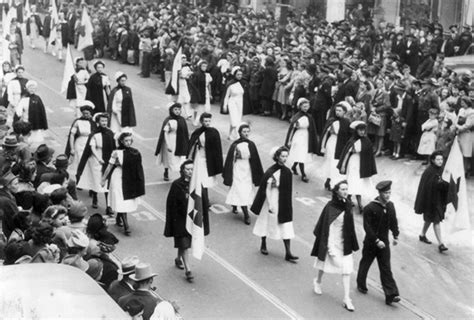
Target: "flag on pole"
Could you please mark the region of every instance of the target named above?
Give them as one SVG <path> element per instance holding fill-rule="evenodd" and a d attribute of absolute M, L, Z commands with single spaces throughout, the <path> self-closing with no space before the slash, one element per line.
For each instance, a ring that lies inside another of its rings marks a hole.
<path fill-rule="evenodd" d="M 75 70 L 74 63 L 71 51 L 70 44 L 68 44 L 66 51 L 65 63 L 62 82 L 61 87 L 61 93 L 62 93 L 66 92 L 69 82 L 71 78 L 75 73 Z"/>
<path fill-rule="evenodd" d="M 176 54 L 175 55 L 173 63 L 171 76 L 170 81 L 167 85 L 165 92 L 166 94 L 173 95 L 178 95 L 179 91 L 179 71 L 181 70 L 182 66 L 182 47 L 180 46 Z"/>
<path fill-rule="evenodd" d="M 456 137 L 449 153 L 442 176 L 443 180 L 449 183 L 449 188 L 447 200 L 447 206 L 445 214 L 445 226 L 447 236 L 451 236 L 455 233 L 465 230 L 470 230 L 469 210 L 468 205 L 467 192 L 464 168 L 463 157 L 459 144 L 458 137 Z"/>
<path fill-rule="evenodd" d="M 29 1 L 30 0 L 26 0 L 24 8 L 25 13 L 25 17 L 28 18 L 31 16 L 31 9 Z"/>
<path fill-rule="evenodd" d="M 2 53 L 3 61 L 10 61 L 9 38 L 10 27 L 11 21 L 10 23 L 9 15 L 7 15 L 5 8 L 3 8 L 2 13 L 2 27 L 3 31 L 2 38 Z"/>
<path fill-rule="evenodd" d="M 57 25 L 59 21 L 59 19 L 57 7 L 55 1 L 52 1 L 51 10 L 51 23 L 52 25 L 49 39 L 48 43 L 49 45 L 53 45 L 55 44 L 57 39 L 58 39 L 57 30 Z"/>
<path fill-rule="evenodd" d="M 204 233 L 203 212 L 204 208 L 203 203 L 203 196 L 202 179 L 200 171 L 197 166 L 195 166 L 193 172 L 189 187 L 189 193 L 187 211 L 188 212 L 186 220 L 186 229 L 192 237 L 192 243 L 191 247 L 193 256 L 197 259 L 201 260 L 203 254 L 205 249 L 204 240 Z"/>
<path fill-rule="evenodd" d="M 86 48 L 93 45 L 93 40 L 92 36 L 93 28 L 90 17 L 89 17 L 86 6 L 85 8 L 84 6 L 82 13 L 82 17 L 80 26 L 80 30 L 77 48 L 79 51 L 83 51 Z"/>

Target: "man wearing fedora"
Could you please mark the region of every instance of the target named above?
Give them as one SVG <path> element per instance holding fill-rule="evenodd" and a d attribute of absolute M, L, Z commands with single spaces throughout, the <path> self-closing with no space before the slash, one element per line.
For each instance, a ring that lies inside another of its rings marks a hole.
<path fill-rule="evenodd" d="M 14 194 L 18 191 L 18 180 L 16 176 L 9 170 L 0 176 L 0 217 L 2 220 L 2 230 L 4 235 L 8 239 L 14 228 L 13 216 L 19 211 L 17 205 Z"/>
<path fill-rule="evenodd" d="M 17 171 L 14 169 L 18 169 L 19 161 L 18 157 L 17 150 L 19 146 L 17 138 L 15 135 L 9 135 L 4 138 L 2 145 L 2 149 L 0 151 L 0 156 L 4 157 L 5 159 L 12 169 L 13 173 Z"/>
<path fill-rule="evenodd" d="M 41 144 L 37 149 L 34 154 L 34 158 L 36 163 L 36 177 L 33 183 L 36 189 L 41 182 L 41 176 L 46 173 L 54 172 L 55 170 L 50 164 L 52 157 L 54 153 L 54 149 L 50 148 L 45 144 Z"/>
<path fill-rule="evenodd" d="M 393 233 L 393 246 L 397 245 L 399 233 L 398 224 L 394 204 L 390 201 L 392 181 L 381 181 L 375 186 L 380 195 L 363 208 L 363 223 L 366 236 L 365 236 L 363 249 L 357 277 L 357 287 L 360 292 L 364 294 L 368 292 L 366 281 L 369 269 L 375 258 L 377 258 L 382 286 L 385 296 L 385 303 L 389 305 L 400 300 L 398 289 L 391 270 L 389 231 Z"/>
<path fill-rule="evenodd" d="M 129 294 L 134 291 L 134 285 L 135 285 L 134 281 L 130 279 L 130 275 L 131 275 L 135 272 L 135 268 L 139 261 L 138 257 L 132 256 L 124 259 L 121 263 L 121 271 L 117 272 L 122 275 L 122 280 L 115 280 L 109 285 L 108 293 L 117 303 L 120 298 Z"/>
<path fill-rule="evenodd" d="M 135 299 L 142 303 L 144 306 L 143 320 L 149 320 L 152 315 L 157 304 L 163 300 L 153 291 L 151 286 L 153 282 L 153 278 L 158 274 L 152 272 L 150 264 L 146 263 L 138 263 L 135 268 L 135 273 L 132 275 L 130 275 L 130 279 L 136 283 L 136 290 L 120 298 L 118 301 L 119 305 L 123 310 L 130 300 Z"/>

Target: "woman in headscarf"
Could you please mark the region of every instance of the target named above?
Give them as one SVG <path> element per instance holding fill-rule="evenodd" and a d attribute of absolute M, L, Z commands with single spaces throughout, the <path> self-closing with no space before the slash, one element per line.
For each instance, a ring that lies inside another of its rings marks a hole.
<path fill-rule="evenodd" d="M 91 191 L 92 199 L 92 208 L 97 208 L 98 204 L 97 193 L 105 193 L 106 214 L 113 215 L 112 211 L 108 204 L 108 189 L 101 186 L 101 178 L 108 164 L 112 152 L 115 148 L 115 141 L 113 132 L 108 127 L 108 115 L 105 113 L 97 113 L 93 118 L 97 125 L 97 129 L 89 135 L 86 145 L 78 166 L 76 177 L 77 187 L 83 189 Z"/>
<path fill-rule="evenodd" d="M 248 97 L 248 86 L 246 82 L 242 79 L 243 75 L 242 71 L 239 67 L 235 67 L 232 71 L 233 79 L 228 83 L 222 107 L 222 113 L 228 113 L 230 122 L 228 140 L 234 140 L 238 139 L 237 128 L 242 121 L 242 117 L 244 113 L 244 104 L 249 104 L 244 102 L 244 99 Z"/>
<path fill-rule="evenodd" d="M 323 131 L 323 135 L 321 141 L 321 153 L 324 154 L 324 160 L 321 172 L 327 172 L 329 176 L 328 176 L 324 186 L 327 190 L 331 190 L 331 181 L 340 181 L 344 179 L 337 168 L 337 165 L 343 149 L 350 137 L 349 126 L 350 125 L 349 120 L 344 117 L 350 105 L 345 101 L 337 104 L 334 108 L 335 117 L 328 119 L 325 129 Z"/>
<path fill-rule="evenodd" d="M 258 216 L 253 232 L 257 236 L 261 237 L 261 243 L 260 252 L 264 255 L 268 255 L 266 241 L 267 237 L 276 240 L 282 239 L 284 243 L 286 253 L 285 260 L 294 263 L 300 258 L 292 255 L 290 248 L 290 239 L 295 237 L 293 225 L 292 190 L 292 175 L 290 169 L 285 166 L 289 152 L 287 148 L 283 146 L 271 151 L 271 154 L 275 163 L 264 174 L 261 180 L 260 185 L 253 203 L 251 207 L 251 211 Z M 266 199 L 268 207 L 262 210 Z"/>
<path fill-rule="evenodd" d="M 68 168 L 69 173 L 73 176 L 76 176 L 79 164 L 90 134 L 96 131 L 96 125 L 92 119 L 92 115 L 94 107 L 92 102 L 84 100 L 79 107 L 82 115 L 74 121 L 70 129 L 66 146 L 65 153 L 68 158 L 72 157 L 73 159 L 71 164 Z"/>
<path fill-rule="evenodd" d="M 349 127 L 354 130 L 352 138 L 347 143 L 343 150 L 337 167 L 342 175 L 347 175 L 348 190 L 349 196 L 356 195 L 360 215 L 363 208 L 361 201 L 362 191 L 373 190 L 371 179 L 373 175 L 377 174 L 376 164 L 373 152 L 373 147 L 371 142 L 366 136 L 366 131 L 367 125 L 361 121 L 354 121 Z"/>
<path fill-rule="evenodd" d="M 94 103 L 95 107 L 94 114 L 98 113 L 102 113 L 106 111 L 106 107 L 108 102 L 108 97 L 111 91 L 110 86 L 110 81 L 109 77 L 105 74 L 104 70 L 105 66 L 104 62 L 100 61 L 94 62 L 94 67 L 96 71 L 94 74 L 92 74 L 87 83 L 87 90 L 86 99 Z"/>
<path fill-rule="evenodd" d="M 163 123 L 155 153 L 155 156 L 158 156 L 158 163 L 164 166 L 164 180 L 169 182 L 169 170 L 175 172 L 179 172 L 181 165 L 186 158 L 188 147 L 189 135 L 186 120 L 181 116 L 182 108 L 181 104 L 175 103 L 169 107 L 169 115 L 163 122 Z"/>
<path fill-rule="evenodd" d="M 29 140 L 29 143 L 34 143 L 40 144 L 44 142 L 44 130 L 48 130 L 48 125 L 46 111 L 43 103 L 40 97 L 35 94 L 38 84 L 34 81 L 31 80 L 26 83 L 26 87 L 27 91 L 26 95 L 21 98 L 15 111 L 16 119 L 22 121 L 31 123 L 32 128 L 31 133 Z"/>
<path fill-rule="evenodd" d="M 76 112 L 76 117 L 81 117 L 81 112 L 78 103 L 80 104 L 86 99 L 87 89 L 87 85 L 89 78 L 89 73 L 86 68 L 86 62 L 83 57 L 80 57 L 75 59 L 75 74 L 71 76 L 71 78 L 68 84 L 66 97 L 69 101 L 70 107 L 74 108 Z"/>
<path fill-rule="evenodd" d="M 109 96 L 107 108 L 107 113 L 109 114 L 110 128 L 114 133 L 128 132 L 132 132 L 132 127 L 136 127 L 136 120 L 135 111 L 131 88 L 126 86 L 127 76 L 123 72 L 119 71 L 115 74 L 115 78 L 117 85 L 111 92 Z"/>
<path fill-rule="evenodd" d="M 226 204 L 232 205 L 232 212 L 237 215 L 237 207 L 241 206 L 244 216 L 244 223 L 250 225 L 250 217 L 248 213 L 248 206 L 252 203 L 254 196 L 254 186 L 259 186 L 263 174 L 263 170 L 259 155 L 255 143 L 249 140 L 250 128 L 248 124 L 244 123 L 240 125 L 238 130 L 240 138 L 231 144 L 225 162 L 223 176 L 225 185 L 230 187 L 226 200 Z"/>
<path fill-rule="evenodd" d="M 344 291 L 343 307 L 350 311 L 354 311 L 354 307 L 350 298 L 350 275 L 353 271 L 353 258 L 352 253 L 359 249 L 354 224 L 351 201 L 347 199 L 348 193 L 348 185 L 346 181 L 342 181 L 334 185 L 332 199 L 326 205 L 323 210 L 316 225 L 313 233 L 316 237 L 311 254 L 316 257 L 314 266 L 318 271 L 318 276 L 313 280 L 314 292 L 320 296 L 322 293 L 321 286 L 322 278 L 324 273 L 332 273 L 341 274 Z"/>
<path fill-rule="evenodd" d="M 210 88 L 210 84 L 212 81 L 211 75 L 207 72 L 208 62 L 204 60 L 200 60 L 197 65 L 197 68 L 188 81 L 190 92 L 191 97 L 190 101 L 193 112 L 193 125 L 197 127 L 200 116 L 203 112 L 210 112 L 210 101 L 211 95 Z"/>
<path fill-rule="evenodd" d="M 307 182 L 309 181 L 305 172 L 305 163 L 310 162 L 313 154 L 317 154 L 318 150 L 317 135 L 313 118 L 308 112 L 310 105 L 309 101 L 305 98 L 300 98 L 297 104 L 299 109 L 298 113 L 293 116 L 290 121 L 290 126 L 286 137 L 285 144 L 289 149 L 289 162 L 293 161 L 292 171 L 294 175 L 297 175 L 297 165 L 299 165 L 302 177 L 302 181 Z"/>
<path fill-rule="evenodd" d="M 112 152 L 107 168 L 102 177 L 101 186 L 104 187 L 105 183 L 109 176 L 110 205 L 113 211 L 117 213 L 116 223 L 119 227 L 123 225 L 125 235 L 130 235 L 127 213 L 135 211 L 138 208 L 139 198 L 145 194 L 145 181 L 141 155 L 139 151 L 131 146 L 133 141 L 131 132 L 122 132 L 118 139 L 118 148 Z"/>
<path fill-rule="evenodd" d="M 426 233 L 433 222 L 433 229 L 439 244 L 438 248 L 440 253 L 441 253 L 449 249 L 443 243 L 441 232 L 440 223 L 445 217 L 449 184 L 442 179 L 442 176 L 444 164 L 444 158 L 442 152 L 436 151 L 430 155 L 430 164 L 424 172 L 420 180 L 415 202 L 415 213 L 419 214 L 423 214 L 424 222 L 421 234 L 419 236 L 419 240 L 427 244 L 431 244 L 431 243 L 426 236 Z"/>

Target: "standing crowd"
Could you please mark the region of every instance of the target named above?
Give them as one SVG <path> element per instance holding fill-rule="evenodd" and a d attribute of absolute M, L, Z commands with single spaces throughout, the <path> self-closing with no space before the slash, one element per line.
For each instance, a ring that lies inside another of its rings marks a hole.
<path fill-rule="evenodd" d="M 25 78 L 20 52 L 13 49 L 13 41 L 23 42 L 18 22 L 13 20 L 10 29 L 10 61 L 3 61 L 0 131 L 3 141 L 0 156 L 0 195 L 4 264 L 44 262 L 70 264 L 88 273 L 130 314 L 140 310 L 145 320 L 154 317 L 163 299 L 152 291 L 153 273 L 150 265 L 131 257 L 119 263 L 111 254 L 119 241 L 108 229 L 102 213 L 88 214 L 88 208 L 77 199 L 77 192 L 88 192 L 93 209 L 99 208 L 99 194 L 104 194 L 104 215 L 113 216 L 126 235 L 132 233 L 127 214 L 136 210 L 145 191 L 145 178 L 140 151 L 133 147 L 133 128 L 137 126 L 132 88 L 127 86 L 127 75 L 118 71 L 112 79 L 107 75 L 105 60 L 91 60 L 106 57 L 141 66 L 140 76 L 149 77 L 151 72 L 160 74 L 172 102 L 168 117 L 163 120 L 155 153 L 158 164 L 164 167 L 163 180 L 168 181 L 170 172 L 180 172 L 180 178 L 172 182 L 166 202 L 165 237 L 173 237 L 177 255 L 174 261 L 176 268 L 184 270 L 187 281 L 193 280 L 188 254 L 194 240 L 186 225 L 190 198 L 197 199 L 192 181 L 199 181 L 204 235 L 210 233 L 208 189 L 216 186 L 220 175 L 230 190 L 225 200 L 235 214 L 241 209 L 246 226 L 251 224 L 250 212 L 258 215 L 252 233 L 261 239 L 260 252 L 268 256 L 267 239 L 283 240 L 286 261 L 296 263 L 299 258 L 293 254 L 290 244 L 294 237 L 292 200 L 293 176 L 301 175 L 303 183 L 310 183 L 306 166 L 318 155 L 324 158 L 321 171 L 327 176 L 323 187 L 332 192 L 332 198 L 324 208 L 314 229 L 315 241 L 312 253 L 318 273 L 313 283 L 315 294 L 321 294 L 323 273 L 342 273 L 344 292 L 343 306 L 349 311 L 355 310 L 350 297 L 350 275 L 353 271 L 352 253 L 359 249 L 354 225 L 353 208 L 363 216 L 365 236 L 357 278 L 357 289 L 367 294 L 366 278 L 371 263 L 377 258 L 387 305 L 400 301 L 399 292 L 390 267 L 390 243 L 396 246 L 399 233 L 394 203 L 390 201 L 392 181 L 382 181 L 376 184 L 377 198 L 364 205 L 362 201 L 363 191 L 372 190 L 378 157 L 387 156 L 394 160 L 408 157 L 428 165 L 421 179 L 414 210 L 423 215 L 424 225 L 418 240 L 430 244 L 425 232 L 433 222 L 440 253 L 446 252 L 439 226 L 446 208 L 447 186 L 441 179 L 443 165 L 454 139 L 458 139 L 465 162 L 466 176 L 474 174 L 474 89 L 471 73 L 459 74 L 444 66 L 444 57 L 464 54 L 472 43 L 471 27 L 450 26 L 450 35 L 444 38 L 441 24 L 411 22 L 406 29 L 396 29 L 392 24 L 371 25 L 352 17 L 336 23 L 328 23 L 306 15 L 290 15 L 285 29 L 278 33 L 278 24 L 271 14 L 246 14 L 232 6 L 222 13 L 202 7 L 150 2 L 106 7 L 91 6 L 87 9 L 92 18 L 94 45 L 75 61 L 75 74 L 70 78 L 66 97 L 77 116 L 70 128 L 64 151 L 53 160 L 54 150 L 43 142 L 48 126 L 47 115 L 35 81 Z M 290 123 L 286 135 L 282 133 L 281 146 L 270 151 L 274 164 L 264 172 L 256 144 L 251 139 L 251 126 L 243 121 L 243 116 L 250 113 L 277 117 Z M 72 3 L 60 7 L 60 21 L 49 21 L 60 26 L 61 41 L 56 41 L 52 49 L 60 60 L 64 46 L 77 44 L 82 10 Z M 229 116 L 229 131 L 227 137 L 232 143 L 224 160 L 220 132 L 212 126 L 211 103 L 220 103 L 220 112 Z M 46 24 L 33 9 L 26 21 L 28 41 L 33 49 L 39 42 L 37 38 Z M 43 34 L 46 52 L 50 37 Z M 189 135 L 188 122 L 196 129 Z"/>

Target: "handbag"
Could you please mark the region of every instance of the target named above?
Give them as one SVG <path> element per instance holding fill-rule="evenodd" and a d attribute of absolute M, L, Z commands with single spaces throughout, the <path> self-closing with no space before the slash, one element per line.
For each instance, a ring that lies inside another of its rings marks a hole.
<path fill-rule="evenodd" d="M 381 124 L 382 119 L 380 115 L 374 112 L 372 112 L 369 117 L 368 120 L 369 123 L 371 123 L 376 126 L 380 126 Z"/>

